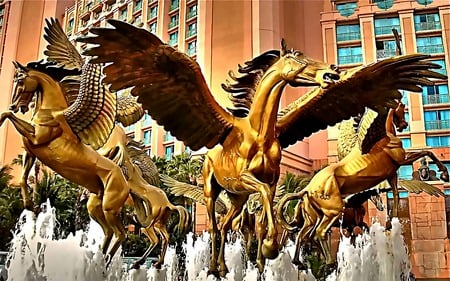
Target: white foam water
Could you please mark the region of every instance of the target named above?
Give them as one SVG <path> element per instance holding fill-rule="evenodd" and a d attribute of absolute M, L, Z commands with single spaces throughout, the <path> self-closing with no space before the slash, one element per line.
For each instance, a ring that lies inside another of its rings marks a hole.
<path fill-rule="evenodd" d="M 315 280 L 310 271 L 299 272 L 290 261 L 296 246 L 290 241 L 276 259 L 267 261 L 263 274 L 259 274 L 258 269 L 251 263 L 245 260 L 243 242 L 239 237 L 226 245 L 225 258 L 229 271 L 226 277 L 219 279 L 207 274 L 210 257 L 210 236 L 206 232 L 196 238 L 192 233 L 188 234 L 183 248 L 186 256 L 185 271 L 181 273 L 175 248 L 168 247 L 163 267 L 159 270 L 152 267 L 148 269 L 144 266 L 140 269 L 127 272 L 123 267 L 120 251 L 115 255 L 107 271 L 105 268 L 105 259 L 100 249 L 103 238 L 102 230 L 98 224 L 91 222 L 88 233 L 80 231 L 63 239 L 54 239 L 55 211 L 47 201 L 38 217 L 29 211 L 24 211 L 21 216 L 11 244 L 8 266 L 8 281 L 52 281 L 56 280 L 79 281 L 83 280 L 108 281 L 124 280 L 129 281 L 177 281 L 181 280 L 194 281 L 294 281 L 298 280 L 311 281 Z M 406 248 L 401 233 L 401 225 L 397 219 L 392 219 L 392 230 L 387 231 L 378 223 L 373 224 L 369 232 L 357 237 L 355 246 L 351 245 L 349 238 L 342 238 L 338 253 L 338 268 L 334 273 L 327 277 L 327 281 L 407 281 L 410 273 L 410 265 Z"/>

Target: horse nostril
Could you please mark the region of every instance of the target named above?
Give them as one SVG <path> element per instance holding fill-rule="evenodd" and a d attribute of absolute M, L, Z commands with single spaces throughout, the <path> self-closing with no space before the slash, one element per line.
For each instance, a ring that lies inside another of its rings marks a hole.
<path fill-rule="evenodd" d="M 324 74 L 323 75 L 323 79 L 326 81 L 332 81 L 339 80 L 340 78 L 340 76 L 336 74 L 332 73 L 328 73 L 328 72 Z"/>
<path fill-rule="evenodd" d="M 10 105 L 9 109 L 10 111 L 14 111 L 16 108 L 16 106 L 14 105 Z"/>
<path fill-rule="evenodd" d="M 335 71 L 338 72 L 339 72 L 339 67 L 337 65 L 331 64 L 330 67 L 330 69 Z"/>

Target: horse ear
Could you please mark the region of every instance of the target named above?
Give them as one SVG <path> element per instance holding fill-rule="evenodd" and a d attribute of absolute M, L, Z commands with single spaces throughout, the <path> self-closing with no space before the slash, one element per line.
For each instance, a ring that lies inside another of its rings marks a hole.
<path fill-rule="evenodd" d="M 20 69 L 25 70 L 26 68 L 18 62 L 16 61 L 14 61 L 12 62 L 16 69 Z"/>
<path fill-rule="evenodd" d="M 287 46 L 286 42 L 284 38 L 282 38 L 281 43 L 281 56 L 283 56 L 287 53 L 288 49 L 287 51 Z"/>

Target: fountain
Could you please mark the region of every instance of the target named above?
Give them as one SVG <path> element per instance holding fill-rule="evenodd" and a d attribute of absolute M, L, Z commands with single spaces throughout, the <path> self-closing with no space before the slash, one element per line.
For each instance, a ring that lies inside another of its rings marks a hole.
<path fill-rule="evenodd" d="M 195 238 L 193 233 L 188 234 L 183 248 L 186 255 L 185 273 L 179 271 L 178 258 L 174 247 L 169 247 L 163 268 L 159 270 L 152 267 L 128 271 L 124 268 L 120 254 L 115 255 L 109 268 L 105 270 L 105 262 L 101 251 L 102 231 L 98 224 L 92 221 L 87 232 L 78 231 L 64 239 L 54 239 L 54 229 L 56 225 L 55 210 L 48 201 L 42 206 L 43 211 L 36 218 L 34 213 L 25 210 L 20 217 L 11 246 L 8 265 L 8 281 L 40 281 L 61 280 L 62 275 L 66 281 L 82 280 L 127 281 L 176 281 L 180 280 L 195 281 L 219 281 L 216 277 L 207 274 L 210 252 L 210 236 L 206 232 Z M 392 229 L 387 233 L 378 221 L 372 225 L 369 232 L 357 237 L 354 247 L 349 238 L 343 237 L 339 246 L 337 270 L 327 277 L 326 281 L 349 281 L 358 280 L 371 281 L 384 280 L 389 281 L 408 280 L 410 271 L 408 256 L 401 232 L 401 225 L 397 219 L 392 219 Z M 291 240 L 275 260 L 268 260 L 262 276 L 251 262 L 245 260 L 244 249 L 240 237 L 227 244 L 226 259 L 230 272 L 221 281 L 254 281 L 258 280 L 275 281 L 297 280 L 312 281 L 316 280 L 310 271 L 299 272 L 290 261 L 296 246 Z"/>

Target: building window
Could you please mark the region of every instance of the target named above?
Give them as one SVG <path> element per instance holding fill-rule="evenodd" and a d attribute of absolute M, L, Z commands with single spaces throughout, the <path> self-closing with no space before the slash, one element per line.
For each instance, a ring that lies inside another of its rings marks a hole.
<path fill-rule="evenodd" d="M 417 44 L 417 52 L 421 53 L 430 54 L 440 53 L 444 53 L 443 41 L 441 36 L 436 36 L 432 37 L 421 37 L 417 38 L 416 42 Z"/>
<path fill-rule="evenodd" d="M 170 29 L 174 27 L 178 26 L 179 22 L 179 15 L 177 14 L 170 17 L 169 27 L 168 28 Z"/>
<path fill-rule="evenodd" d="M 172 140 L 174 139 L 170 132 L 166 131 L 164 138 L 164 142 L 174 141 Z"/>
<path fill-rule="evenodd" d="M 418 31 L 433 30 L 437 30 L 441 29 L 441 25 L 440 21 L 439 14 L 435 13 L 431 14 L 426 14 L 416 15 L 414 16 L 414 20 L 415 30 Z"/>
<path fill-rule="evenodd" d="M 149 31 L 155 34 L 157 33 L 157 22 L 153 22 L 149 24 Z"/>
<path fill-rule="evenodd" d="M 412 146 L 411 139 L 412 138 L 401 138 L 403 148 L 410 148 Z"/>
<path fill-rule="evenodd" d="M 450 110 L 435 110 L 431 111 L 425 111 L 424 114 L 425 129 L 428 130 L 433 130 L 450 129 Z"/>
<path fill-rule="evenodd" d="M 384 18 L 376 19 L 374 20 L 375 30 L 375 35 L 380 35 L 389 34 L 393 35 L 392 29 L 395 28 L 400 31 L 400 23 L 399 18 L 395 17 L 391 18 Z"/>
<path fill-rule="evenodd" d="M 412 179 L 413 167 L 412 165 L 403 165 L 405 166 L 400 166 L 400 168 L 398 170 L 398 177 L 399 179 L 408 180 Z"/>
<path fill-rule="evenodd" d="M 136 0 L 134 3 L 134 7 L 133 12 L 136 12 L 141 10 L 142 8 L 142 0 Z"/>
<path fill-rule="evenodd" d="M 175 10 L 175 9 L 179 8 L 179 0 L 171 0 L 171 2 L 170 6 L 169 11 Z"/>
<path fill-rule="evenodd" d="M 189 7 L 188 6 L 187 15 L 186 17 L 188 21 L 189 19 L 194 17 L 197 16 L 197 4 L 195 4 Z"/>
<path fill-rule="evenodd" d="M 169 45 L 173 46 L 178 44 L 178 31 L 174 32 L 170 34 L 169 35 Z"/>
<path fill-rule="evenodd" d="M 197 41 L 195 40 L 190 42 L 189 41 L 187 48 L 187 53 L 189 56 L 193 56 L 196 55 L 197 47 Z"/>
<path fill-rule="evenodd" d="M 126 127 L 125 130 L 126 133 L 133 132 L 135 131 L 135 124 L 133 124 L 131 125 Z"/>
<path fill-rule="evenodd" d="M 142 119 L 143 125 L 145 127 L 147 127 L 151 125 L 152 124 L 152 120 L 150 116 L 150 114 L 149 116 L 146 112 L 144 115 L 143 121 Z"/>
<path fill-rule="evenodd" d="M 151 143 L 151 130 L 146 130 L 145 132 L 144 130 L 143 137 L 143 141 L 144 145 L 150 145 Z"/>
<path fill-rule="evenodd" d="M 450 102 L 449 95 L 449 89 L 447 84 L 443 84 L 441 85 L 427 86 L 423 86 L 422 96 L 423 102 L 424 105 L 431 104 L 437 104 L 448 103 Z"/>
<path fill-rule="evenodd" d="M 152 157 L 151 152 L 151 147 L 149 147 L 145 149 L 145 153 L 149 156 Z"/>
<path fill-rule="evenodd" d="M 73 30 L 74 24 L 74 20 L 73 18 L 69 20 L 68 23 L 68 30 L 67 28 L 68 32 L 71 32 Z"/>
<path fill-rule="evenodd" d="M 339 47 L 338 50 L 338 64 L 349 64 L 362 63 L 363 61 L 362 54 L 362 50 L 361 46 L 358 46 L 354 47 Z"/>
<path fill-rule="evenodd" d="M 186 38 L 188 38 L 197 34 L 197 23 L 195 22 L 193 23 L 188 25 L 188 30 L 186 32 Z"/>
<path fill-rule="evenodd" d="M 378 60 L 391 57 L 396 55 L 397 51 L 396 41 L 392 40 L 388 41 L 376 41 L 377 56 L 377 60 Z"/>
<path fill-rule="evenodd" d="M 433 69 L 433 71 L 437 72 L 444 75 L 447 75 L 446 66 L 445 61 L 443 60 L 432 60 L 432 62 L 441 66 L 441 68 L 439 69 Z"/>
<path fill-rule="evenodd" d="M 340 25 L 336 27 L 336 32 L 337 42 L 349 41 L 354 40 L 360 40 L 361 38 L 360 30 L 360 26 L 359 24 L 356 24 L 352 25 Z"/>
<path fill-rule="evenodd" d="M 165 146 L 165 157 L 167 160 L 171 160 L 173 158 L 174 150 L 174 145 L 169 145 Z"/>
<path fill-rule="evenodd" d="M 407 91 L 401 90 L 399 91 L 402 93 L 402 97 L 401 102 L 402 103 L 406 106 L 408 106 L 408 99 L 409 93 Z"/>
<path fill-rule="evenodd" d="M 123 21 L 126 20 L 127 20 L 127 10 L 126 8 L 121 10 L 120 9 L 119 15 L 119 19 Z"/>
<path fill-rule="evenodd" d="M 353 2 L 349 3 L 344 3 L 336 4 L 336 9 L 340 14 L 341 16 L 348 17 L 354 14 L 356 7 L 357 9 L 357 4 L 356 2 Z"/>
<path fill-rule="evenodd" d="M 426 139 L 426 145 L 432 147 L 443 147 L 450 146 L 450 136 L 427 136 Z"/>
<path fill-rule="evenodd" d="M 148 14 L 147 19 L 150 20 L 157 17 L 158 10 L 158 6 L 157 5 L 152 7 L 151 7 Z"/>

